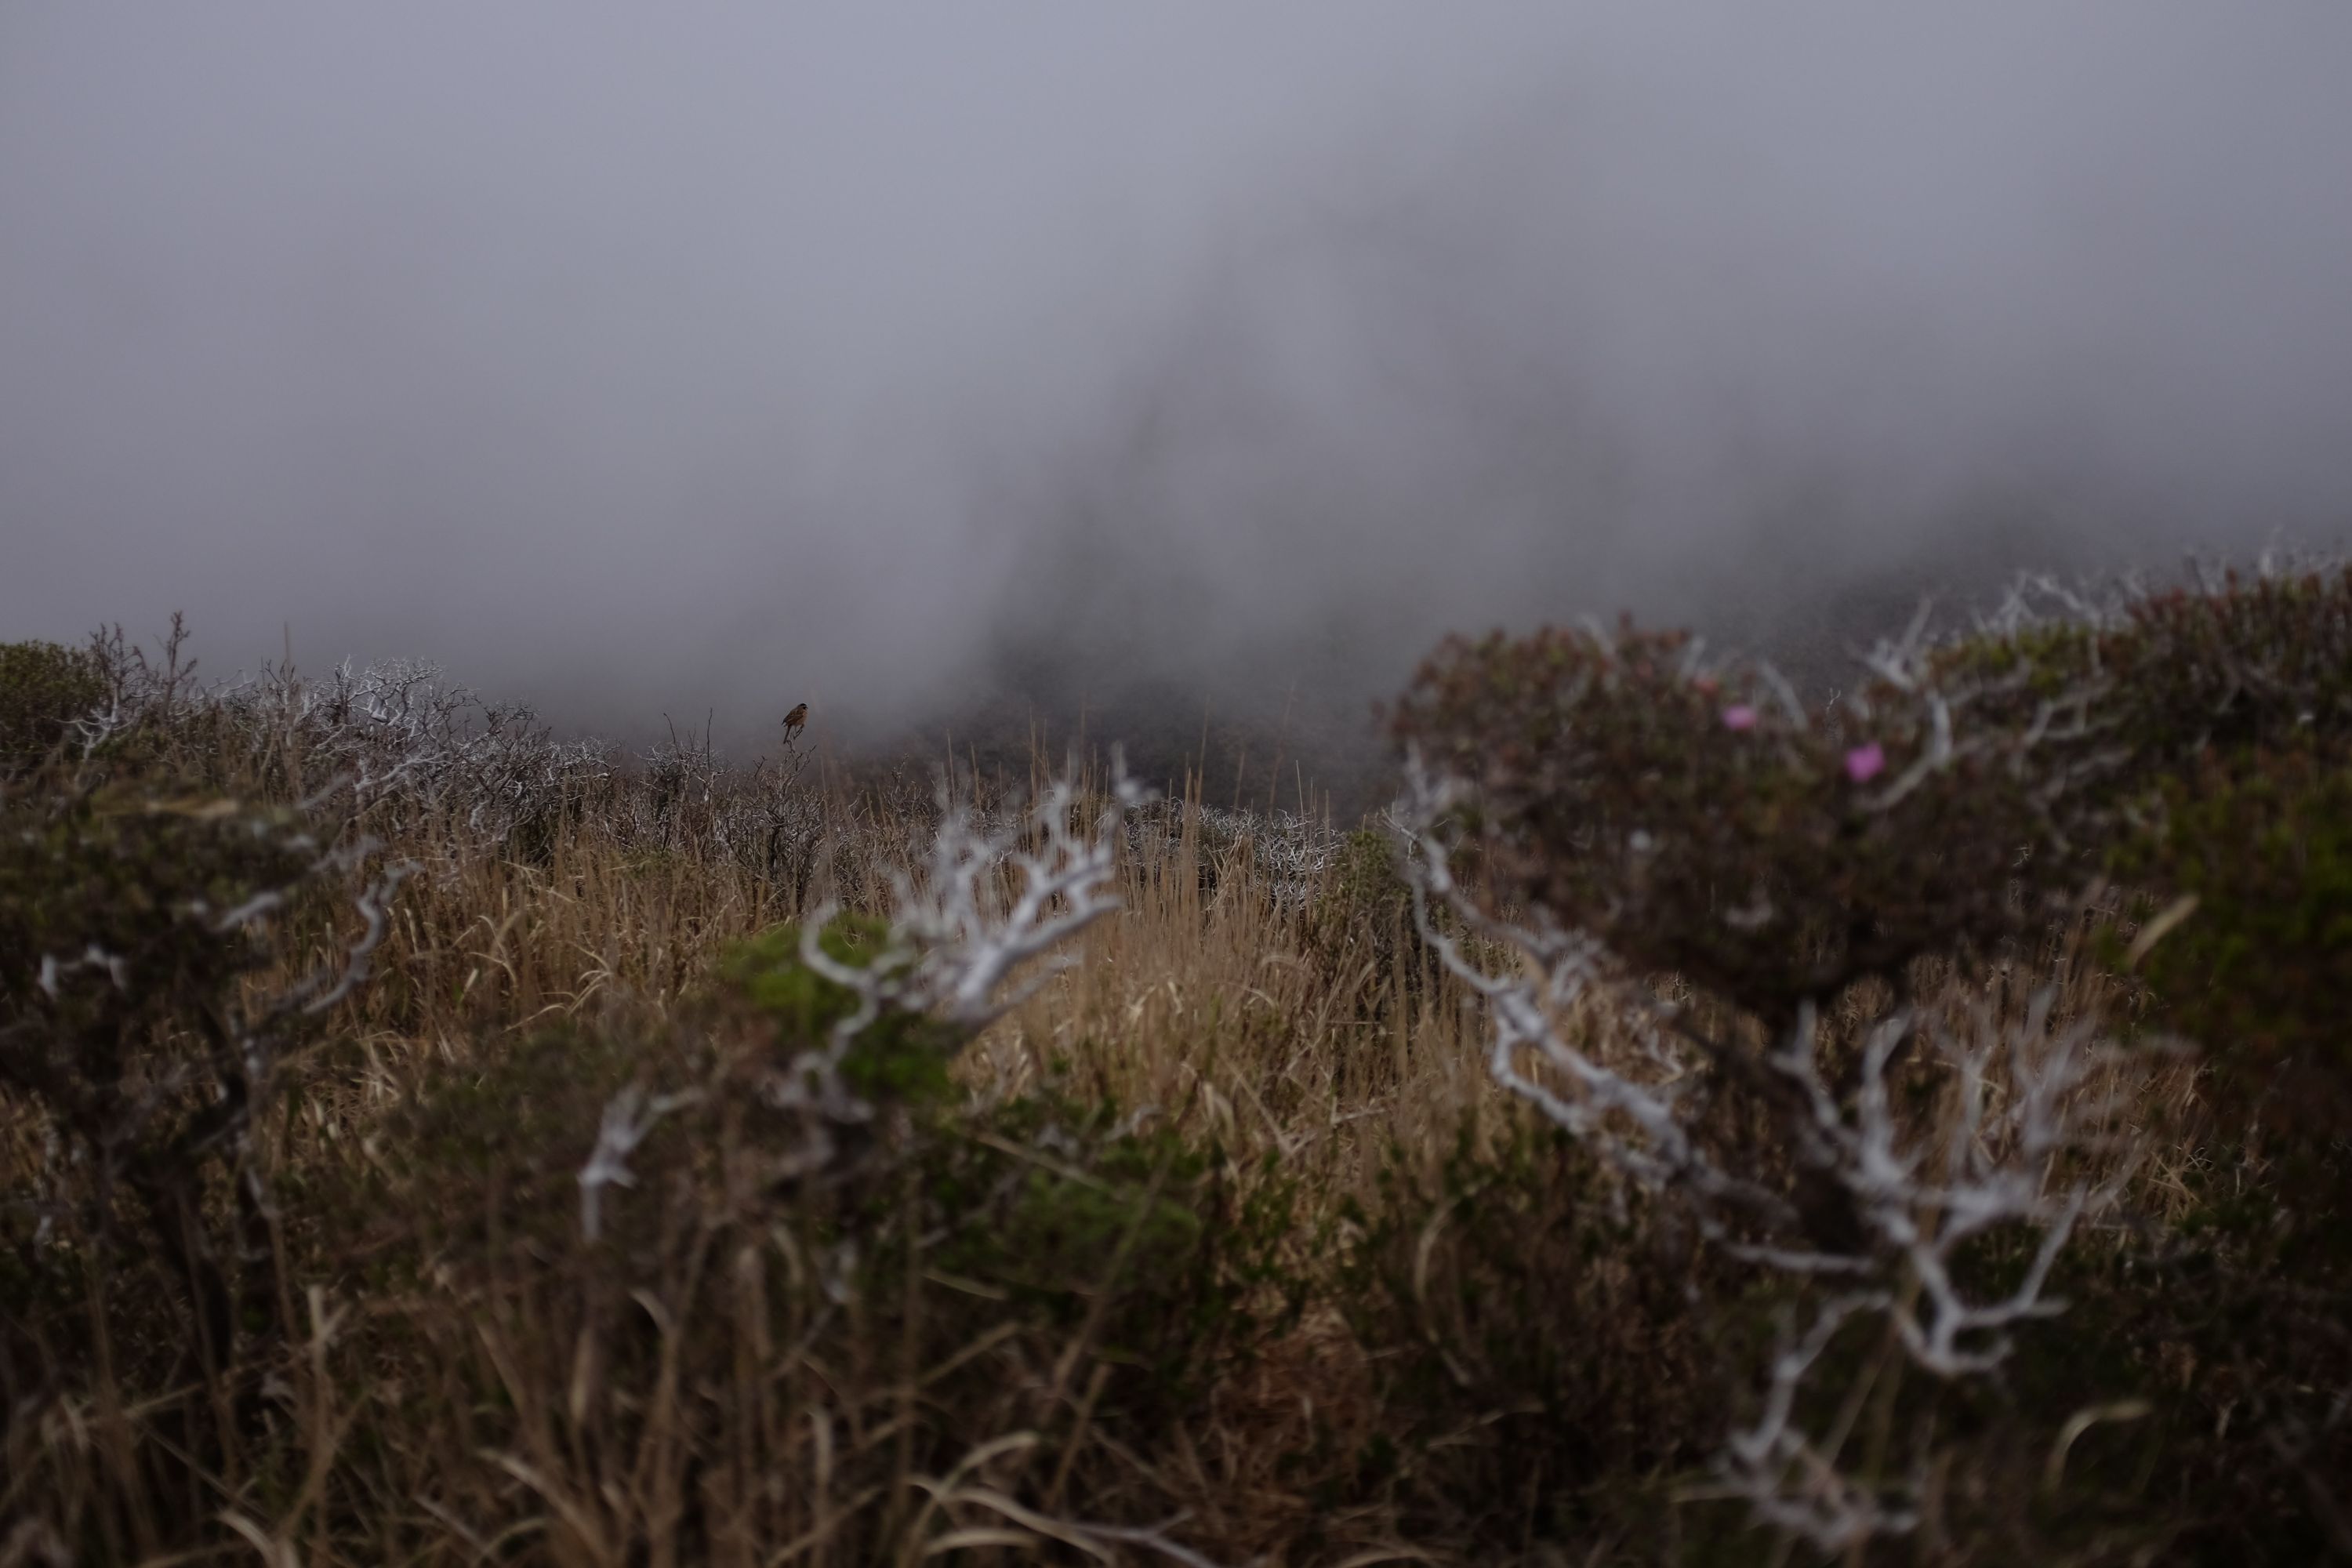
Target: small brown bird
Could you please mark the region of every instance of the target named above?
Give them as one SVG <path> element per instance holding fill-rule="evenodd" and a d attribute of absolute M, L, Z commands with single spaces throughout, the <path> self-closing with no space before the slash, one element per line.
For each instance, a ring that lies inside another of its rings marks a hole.
<path fill-rule="evenodd" d="M 808 711 L 808 704 L 804 701 L 799 703 L 787 713 L 782 721 L 785 743 L 790 743 L 805 726 Z"/>

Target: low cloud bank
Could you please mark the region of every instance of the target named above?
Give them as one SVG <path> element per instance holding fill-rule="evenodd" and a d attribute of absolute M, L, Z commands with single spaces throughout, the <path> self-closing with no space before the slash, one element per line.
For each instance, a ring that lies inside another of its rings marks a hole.
<path fill-rule="evenodd" d="M 430 5 L 333 15 L 295 5 L 14 6 L 0 31 L 0 636 L 71 637 L 100 618 L 146 631 L 186 609 L 214 665 L 420 653 L 572 723 L 631 736 L 712 712 L 721 739 L 755 745 L 803 698 L 845 742 L 1003 723 L 1024 706 L 1175 733 L 1217 715 L 1345 737 L 1441 632 L 1633 607 L 1761 640 L 2026 563 L 2086 566 L 2289 537 L 2341 541 L 2352 506 L 2352 216 L 2349 12 L 2118 4 L 1988 4 L 1927 18 L 1872 5 L 1305 6 L 671 9 Z"/>

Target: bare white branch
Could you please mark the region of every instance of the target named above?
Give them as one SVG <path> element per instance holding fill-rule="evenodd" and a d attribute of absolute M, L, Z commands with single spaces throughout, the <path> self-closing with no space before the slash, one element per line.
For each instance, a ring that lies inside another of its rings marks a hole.
<path fill-rule="evenodd" d="M 1147 797 L 1120 770 L 1108 800 L 1089 832 L 1073 829 L 1074 786 L 1057 780 L 1018 826 L 990 832 L 978 824 L 969 805 L 941 794 L 941 817 L 922 878 L 893 872 L 895 900 L 889 945 L 865 967 L 839 964 L 823 952 L 814 935 L 835 910 L 824 905 L 804 922 L 803 957 L 822 974 L 851 989 L 873 1006 L 930 1013 L 976 1031 L 1004 1014 L 1072 959 L 1055 951 L 1119 904 L 1108 889 L 1115 879 L 1124 814 Z M 1013 883 L 1008 905 L 999 891 L 1007 870 Z M 1043 969 L 1014 984 L 1022 970 L 1042 961 Z"/>
<path fill-rule="evenodd" d="M 1808 1006 L 1786 1038 L 1741 1070 L 1780 1087 L 1755 1097 L 1797 1163 L 1842 1196 L 1859 1233 L 1851 1247 L 1826 1251 L 1764 1172 L 1728 1168 L 1692 1127 L 1693 1089 L 1719 1079 L 1732 1048 L 1676 1028 L 1676 1011 L 1612 962 L 1595 937 L 1562 929 L 1540 909 L 1516 920 L 1494 913 L 1455 879 L 1448 824 L 1464 786 L 1429 774 L 1417 757 L 1408 760 L 1408 793 L 1396 810 L 1418 929 L 1442 963 L 1486 1004 L 1491 1075 L 1630 1181 L 1681 1200 L 1703 1233 L 1736 1257 L 1802 1280 L 1839 1275 L 1856 1286 L 1821 1307 L 1811 1327 L 1776 1355 L 1757 1424 L 1733 1435 L 1721 1467 L 1727 1486 L 1765 1518 L 1834 1552 L 1870 1534 L 1910 1529 L 1917 1514 L 1900 1496 L 1843 1476 L 1833 1444 L 1808 1437 L 1797 1418 L 1801 1385 L 1843 1323 L 1867 1314 L 1889 1324 L 1909 1363 L 1940 1379 L 1985 1374 L 2003 1363 L 2017 1325 L 2063 1309 L 2046 1290 L 2054 1263 L 2084 1218 L 2113 1203 L 2128 1173 L 2128 1159 L 2088 1159 L 2113 1151 L 2120 1056 L 2086 1023 L 2053 1024 L 2053 994 L 2038 994 L 2021 1018 L 2004 1023 L 1981 1011 L 1954 1021 L 1898 1008 L 1865 1035 L 1854 1082 L 1834 1089 L 1819 1067 L 1818 1018 Z M 1960 1261 L 1963 1249 L 1994 1233 L 2014 1234 L 2031 1252 L 2015 1284 L 1991 1299 L 1970 1292 Z M 1577 1037 L 1599 1005 L 1637 1047 L 1604 1063 Z M 1897 1091 L 1897 1077 L 1935 1090 L 1925 1111 Z"/>
<path fill-rule="evenodd" d="M 1801 1090 L 1811 1118 L 1794 1129 L 1811 1153 L 1840 1181 L 1872 1238 L 1881 1272 L 1915 1289 L 1917 1303 L 1886 1308 L 1916 1364 L 1943 1378 L 1990 1372 L 2007 1356 L 2014 1325 L 2063 1309 L 2043 1295 L 2050 1269 L 2082 1216 L 2111 1203 L 2129 1172 L 2129 1160 L 2115 1161 L 2101 1182 L 2053 1180 L 2068 1160 L 2105 1145 L 2116 1109 L 2115 1097 L 2088 1090 L 2086 1080 L 2118 1059 L 2086 1024 L 2051 1026 L 2052 992 L 2035 996 L 2022 1019 L 2005 1026 L 1981 1012 L 1959 1026 L 1922 1023 L 1907 1009 L 1883 1020 L 1864 1040 L 1860 1080 L 1848 1108 L 1824 1084 L 1814 1065 L 1815 1020 L 1809 1010 L 1770 1064 Z M 2033 1257 L 2015 1289 L 1996 1300 L 1972 1300 L 1954 1277 L 1962 1246 L 2004 1226 L 2035 1237 Z M 1942 1077 L 1952 1101 L 1947 1118 L 1912 1133 L 1895 1115 L 1887 1069 L 1905 1042 L 1916 1039 L 1927 1047 L 1920 1070 Z"/>
<path fill-rule="evenodd" d="M 601 1195 L 607 1185 L 635 1188 L 636 1179 L 626 1162 L 663 1117 L 700 1099 L 699 1091 L 687 1090 L 650 1099 L 635 1084 L 624 1088 L 607 1105 L 603 1115 L 597 1142 L 576 1177 L 581 1190 L 581 1222 L 583 1237 L 592 1244 L 601 1237 Z"/>
<path fill-rule="evenodd" d="M 1064 950 L 1082 931 L 1119 906 L 1111 890 L 1122 846 L 1123 817 L 1145 795 L 1120 773 L 1101 812 L 1088 827 L 1073 826 L 1076 792 L 1067 781 L 1056 782 L 1025 816 L 994 830 L 982 826 L 971 806 L 941 792 L 941 816 L 922 876 L 895 875 L 896 903 L 886 938 L 862 963 L 845 962 L 824 949 L 824 935 L 838 906 L 822 902 L 801 921 L 799 958 L 810 970 L 849 993 L 856 1002 L 822 1043 L 803 1049 L 762 1083 L 762 1097 L 775 1108 L 799 1112 L 803 1142 L 783 1160 L 780 1174 L 790 1177 L 833 1165 L 845 1132 L 873 1121 L 877 1108 L 852 1089 L 842 1069 L 862 1036 L 887 1016 L 924 1015 L 954 1026 L 961 1039 L 974 1035 L 1073 960 Z M 583 1175 L 614 1181 L 638 1108 L 616 1100 L 608 1111 L 608 1139 L 619 1154 L 605 1159 L 604 1142 Z"/>
<path fill-rule="evenodd" d="M 1611 983 L 1601 943 L 1586 933 L 1566 931 L 1539 911 L 1532 923 L 1516 924 L 1489 914 L 1456 880 L 1444 823 L 1461 797 L 1460 785 L 1435 777 L 1414 757 L 1407 759 L 1408 795 L 1391 817 L 1412 847 L 1404 865 L 1420 933 L 1450 972 L 1486 1003 L 1491 1028 L 1488 1068 L 1496 1079 L 1643 1186 L 1687 1185 L 1712 1200 L 1781 1213 L 1787 1206 L 1766 1187 L 1726 1173 L 1697 1146 L 1684 1122 L 1678 1091 L 1691 1080 L 1693 1068 L 1658 1038 L 1650 1018 L 1636 1016 L 1630 1022 L 1647 1032 L 1646 1061 L 1663 1070 L 1654 1081 L 1636 1081 L 1599 1062 L 1563 1032 L 1559 1020 L 1588 991 Z M 1472 957 L 1466 941 L 1475 941 L 1512 962 L 1513 968 L 1498 975 Z M 1520 1064 L 1530 1052 L 1549 1073 L 1529 1073 Z M 1435 918 L 1433 905 L 1442 906 L 1461 935 Z"/>
<path fill-rule="evenodd" d="M 129 987 L 128 965 L 123 958 L 91 942 L 79 957 L 62 961 L 53 954 L 44 954 L 39 964 L 37 982 L 40 989 L 54 1002 L 61 998 L 60 981 L 79 971 L 90 970 L 104 973 L 119 992 Z"/>
<path fill-rule="evenodd" d="M 1839 1468 L 1835 1451 L 1824 1452 L 1796 1421 L 1796 1404 L 1808 1378 L 1839 1331 L 1855 1316 L 1885 1310 L 1889 1300 L 1883 1293 L 1863 1292 L 1839 1296 L 1819 1307 L 1806 1333 L 1792 1339 L 1784 1326 L 1781 1342 L 1769 1365 L 1766 1395 L 1755 1423 L 1730 1435 L 1716 1467 L 1727 1494 L 1745 1500 L 1759 1518 L 1806 1539 L 1826 1552 L 1839 1552 L 1877 1535 L 1907 1531 L 1917 1523 L 1916 1483 L 1890 1492 L 1853 1480 Z"/>

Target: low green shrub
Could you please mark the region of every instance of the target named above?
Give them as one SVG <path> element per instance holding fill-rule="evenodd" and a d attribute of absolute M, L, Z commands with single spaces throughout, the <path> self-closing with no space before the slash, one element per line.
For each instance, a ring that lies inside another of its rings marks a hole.
<path fill-rule="evenodd" d="M 2160 1225 L 2151 1218 L 2063 1262 L 2057 1283 L 2068 1310 L 2023 1339 L 1996 1399 L 1980 1415 L 1969 1462 L 1982 1478 L 1967 1501 L 1976 1520 L 1995 1521 L 2021 1504 L 2041 1538 L 2081 1559 L 2228 1564 L 2323 1563 L 2346 1549 L 2343 1478 L 2352 1474 L 2352 1423 L 2346 1420 L 2345 1389 L 2352 1388 L 2352 1243 L 2342 1173 L 2315 1170 L 2321 1146 L 2255 1135 L 2209 1143 L 2176 1174 L 2185 1207 Z"/>

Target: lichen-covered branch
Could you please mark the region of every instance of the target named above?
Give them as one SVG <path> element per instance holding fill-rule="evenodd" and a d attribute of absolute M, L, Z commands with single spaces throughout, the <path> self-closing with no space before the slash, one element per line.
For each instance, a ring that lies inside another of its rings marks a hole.
<path fill-rule="evenodd" d="M 1804 1383 L 1846 1321 L 1873 1315 L 1888 1324 L 1911 1364 L 1937 1379 L 1989 1374 L 2004 1362 L 2018 1325 L 2063 1309 L 2047 1289 L 2053 1266 L 2083 1219 L 2114 1201 L 2129 1166 L 2112 1155 L 2116 1053 L 2085 1023 L 2056 1024 L 2046 991 L 2017 1019 L 1928 1017 L 1899 1005 L 1865 1032 L 1851 1085 L 1833 1085 L 1821 1068 L 1819 1016 L 1810 1004 L 1772 1047 L 1755 1055 L 1704 1037 L 1590 933 L 1567 930 L 1542 910 L 1507 916 L 1465 888 L 1454 869 L 1454 826 L 1469 796 L 1462 784 L 1433 775 L 1415 757 L 1408 762 L 1408 794 L 1396 811 L 1419 930 L 1447 968 L 1486 1003 L 1493 1077 L 1632 1182 L 1674 1199 L 1727 1254 L 1801 1282 L 1832 1276 L 1848 1283 L 1776 1357 L 1757 1424 L 1733 1435 L 1722 1466 L 1727 1481 L 1768 1518 L 1834 1552 L 1866 1533 L 1907 1529 L 1916 1513 L 1894 1492 L 1840 1474 L 1834 1447 L 1806 1434 L 1798 1415 Z M 1718 1149 L 1704 1134 L 1692 1108 L 1724 1090 L 1743 1094 L 1774 1133 L 1764 1145 L 1803 1176 L 1793 1192 L 1834 1197 L 1845 1222 L 1826 1228 L 1788 1194 L 1752 1142 Z M 1972 1285 L 1962 1256 L 1999 1235 L 2016 1235 L 2027 1252 L 2012 1284 L 1989 1293 Z M 1598 1011 L 1625 1046 L 1612 1061 L 1581 1038 Z M 1930 1109 L 1919 1110 L 1905 1088 L 1927 1089 Z"/>
<path fill-rule="evenodd" d="M 1082 931 L 1119 906 L 1112 890 L 1124 842 L 1123 817 L 1146 797 L 1121 772 L 1092 823 L 1081 823 L 1075 785 L 1056 781 L 1025 815 L 999 828 L 985 827 L 969 804 L 941 792 L 940 819 L 921 874 L 894 873 L 895 902 L 883 941 L 855 963 L 826 951 L 824 935 L 839 909 L 828 900 L 809 912 L 800 923 L 799 963 L 856 1000 L 819 1043 L 801 1047 L 762 1083 L 762 1097 L 772 1108 L 799 1113 L 802 1145 L 783 1160 L 777 1174 L 790 1178 L 834 1165 L 844 1133 L 874 1122 L 878 1108 L 853 1086 L 845 1069 L 852 1053 L 885 1018 L 922 1017 L 944 1026 L 947 1048 L 969 1039 L 1076 959 L 1069 945 Z M 683 1100 L 648 1100 L 634 1087 L 609 1103 L 597 1145 L 581 1172 L 583 1229 L 593 1240 L 598 1226 L 598 1195 L 605 1186 L 629 1184 L 626 1160 L 660 1116 Z"/>

